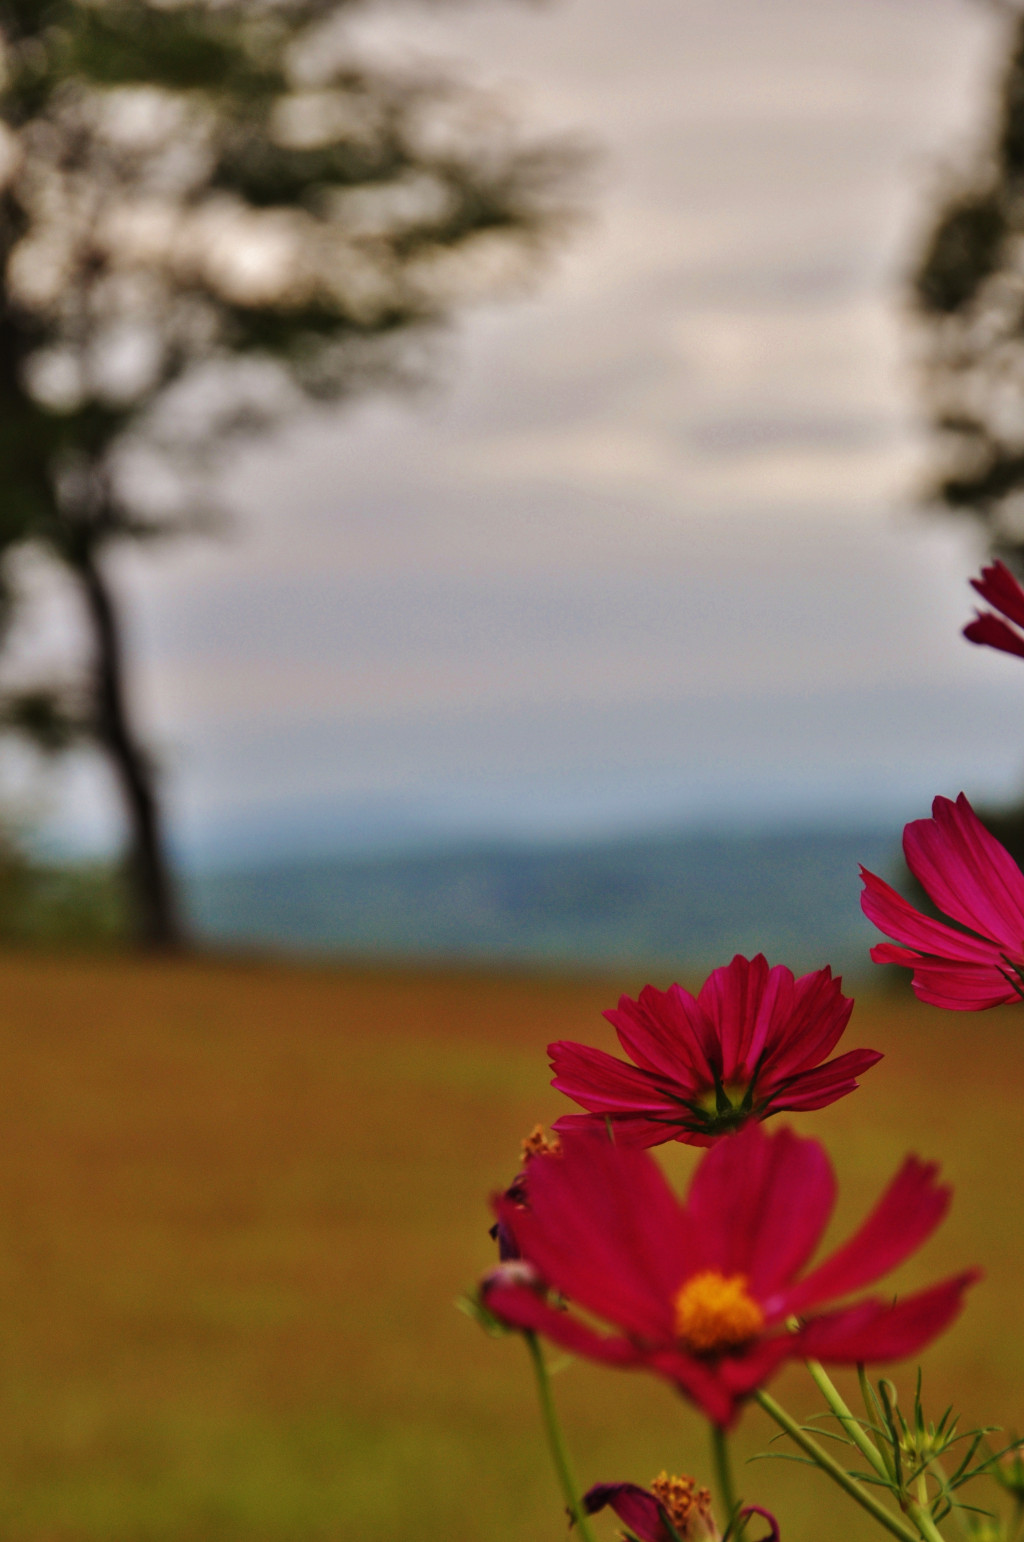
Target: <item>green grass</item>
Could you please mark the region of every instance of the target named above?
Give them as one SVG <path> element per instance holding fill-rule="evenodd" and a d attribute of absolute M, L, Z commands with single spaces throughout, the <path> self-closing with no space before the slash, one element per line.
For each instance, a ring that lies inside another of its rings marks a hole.
<path fill-rule="evenodd" d="M 541 1441 L 526 1353 L 517 1341 L 490 1341 L 452 1303 L 492 1259 L 486 1196 L 514 1172 L 520 1135 L 566 1106 L 548 1087 L 544 1045 L 555 1036 L 611 1043 L 600 1010 L 643 981 L 579 982 L 453 973 L 338 971 L 210 962 L 151 965 L 17 957 L 0 965 L 0 1530 L 13 1542 L 200 1542 L 318 1542 L 560 1542 L 566 1526 Z M 977 1262 L 987 1270 L 961 1321 L 926 1358 L 926 1393 L 936 1412 L 952 1397 L 970 1418 L 1024 1424 L 1024 1339 L 1021 1332 L 1024 1022 L 1014 1010 L 958 1018 L 898 997 L 865 999 L 856 1009 L 846 1043 L 888 1051 L 854 1097 L 796 1123 L 828 1142 L 843 1188 L 836 1235 L 856 1222 L 909 1148 L 940 1159 L 958 1188 L 952 1215 L 934 1241 L 895 1278 L 905 1288 Z M 705 1431 L 691 1409 L 654 1379 L 575 1363 L 555 1380 L 580 1478 L 648 1480 L 663 1467 L 709 1478 Z M 736 1438 L 743 1492 L 779 1512 L 786 1542 L 854 1541 L 875 1534 L 823 1479 L 782 1462 L 743 1463 L 771 1438 L 765 1417 L 751 1409 Z M 775 1384 L 782 1400 L 810 1408 L 799 1372 Z M 682 1182 L 695 1154 L 674 1147 L 665 1162 Z"/>

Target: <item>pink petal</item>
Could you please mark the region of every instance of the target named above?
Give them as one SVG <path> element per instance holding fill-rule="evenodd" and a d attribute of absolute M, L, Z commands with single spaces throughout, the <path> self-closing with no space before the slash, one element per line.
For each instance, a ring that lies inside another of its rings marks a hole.
<path fill-rule="evenodd" d="M 558 1041 L 548 1046 L 552 1070 L 556 1073 L 551 1084 L 590 1111 L 603 1114 L 652 1110 L 671 1115 L 681 1113 L 679 1096 L 674 1097 L 665 1089 L 664 1079 L 620 1060 L 599 1049 L 568 1041 Z M 679 1095 L 686 1096 L 690 1089 L 679 1086 Z"/>
<path fill-rule="evenodd" d="M 748 1350 L 716 1360 L 703 1361 L 675 1349 L 653 1351 L 648 1362 L 652 1369 L 669 1378 L 693 1401 L 699 1405 L 713 1422 L 727 1428 L 734 1424 L 743 1404 L 757 1388 L 765 1384 L 785 1360 L 800 1352 L 797 1336 L 788 1334 L 758 1339 Z"/>
<path fill-rule="evenodd" d="M 606 1136 L 566 1135 L 561 1158 L 531 1162 L 528 1169 L 526 1210 L 499 1199 L 498 1212 L 511 1231 L 522 1256 L 537 1268 L 542 1277 L 582 1307 L 634 1334 L 654 1339 L 672 1336 L 672 1294 L 690 1270 L 689 1222 L 655 1162 L 643 1151 L 611 1145 Z"/>
<path fill-rule="evenodd" d="M 991 966 L 943 963 L 928 959 L 917 963 L 912 982 L 914 991 L 920 1000 L 950 1010 L 986 1010 L 1002 1004 L 1020 1003 L 1024 984 L 1008 970 Z"/>
<path fill-rule="evenodd" d="M 649 1148 L 673 1140 L 699 1145 L 714 1144 L 713 1140 L 690 1135 L 681 1128 L 677 1116 L 673 1119 L 642 1114 L 621 1114 L 609 1116 L 595 1113 L 560 1116 L 551 1127 L 559 1134 L 587 1133 L 605 1140 L 609 1139 L 607 1119 L 612 1119 L 611 1141 L 616 1145 L 638 1148 Z"/>
<path fill-rule="evenodd" d="M 935 1182 L 938 1166 L 909 1156 L 866 1221 L 844 1245 L 802 1281 L 786 1293 L 785 1312 L 801 1312 L 808 1306 L 842 1297 L 881 1278 L 918 1249 L 940 1223 L 949 1208 L 952 1190 Z"/>
<path fill-rule="evenodd" d="M 642 990 L 638 1002 L 622 995 L 616 1009 L 603 1014 L 615 1027 L 622 1048 L 637 1065 L 656 1074 L 681 1081 L 686 1085 L 710 1085 L 714 1078 L 707 1054 L 714 1054 L 717 1042 L 714 1031 L 693 997 L 676 984 L 664 993 L 649 985 Z"/>
<path fill-rule="evenodd" d="M 938 796 L 934 801 L 932 818 L 913 821 L 905 827 L 903 844 L 908 865 L 938 907 L 955 920 L 1002 944 L 1015 957 L 1024 950 L 1024 875 L 1002 845 L 985 829 L 962 792 L 955 802 Z"/>
<path fill-rule="evenodd" d="M 811 1255 L 827 1223 L 835 1199 L 835 1183 L 827 1157 L 818 1142 L 799 1138 L 786 1128 L 771 1136 L 754 1122 L 718 1143 L 701 1162 L 691 1184 L 687 1204 L 699 1269 L 716 1268 L 726 1274 L 741 1273 L 749 1277 L 753 1291 L 761 1301 L 784 1286 Z"/>
<path fill-rule="evenodd" d="M 724 1356 L 717 1364 L 717 1375 L 735 1398 L 744 1399 L 769 1380 L 785 1361 L 800 1352 L 794 1335 L 786 1333 L 767 1335 L 757 1340 L 745 1350 L 734 1355 Z"/>
<path fill-rule="evenodd" d="M 882 964 L 893 964 L 912 968 L 919 964 L 927 955 L 889 943 L 881 943 L 873 946 L 870 950 L 870 956 L 875 963 Z M 948 967 L 958 971 L 961 966 L 955 962 Z"/>
<path fill-rule="evenodd" d="M 856 1079 L 883 1057 L 881 1053 L 867 1049 L 850 1051 L 823 1065 L 788 1078 L 777 1090 L 771 1087 L 763 1089 L 772 1111 L 808 1111 L 826 1106 L 855 1090 L 859 1084 Z"/>
<path fill-rule="evenodd" d="M 861 907 L 864 913 L 882 932 L 900 942 L 937 957 L 974 963 L 997 964 L 1002 962 L 1003 952 L 999 945 L 989 940 L 981 940 L 921 914 L 890 886 L 875 875 L 862 868 L 861 873 L 864 889 L 861 895 Z"/>
<path fill-rule="evenodd" d="M 760 954 L 749 960 L 737 954 L 729 965 L 713 971 L 699 992 L 698 1003 L 715 1027 L 720 1046 L 717 1067 L 723 1079 L 740 1079 L 737 1073 L 747 1066 L 748 1060 L 756 1061 L 768 1029 L 777 995 L 792 991 L 792 973 L 784 968 L 770 972 L 766 959 Z"/>
<path fill-rule="evenodd" d="M 734 1424 L 749 1390 L 738 1392 L 730 1388 L 719 1373 L 722 1362 L 702 1361 L 675 1349 L 653 1351 L 646 1360 L 650 1368 L 671 1381 L 692 1402 L 698 1406 L 712 1423 L 728 1429 Z"/>
<path fill-rule="evenodd" d="M 979 1271 L 967 1271 L 934 1287 L 908 1296 L 894 1303 L 873 1300 L 812 1320 L 798 1335 L 800 1351 L 808 1356 L 835 1363 L 865 1363 L 905 1358 L 917 1354 L 950 1325 L 962 1308 L 964 1290 L 980 1276 Z"/>
<path fill-rule="evenodd" d="M 1021 1000 L 1024 980 L 1019 987 L 1014 982 L 1017 978 L 1007 966 L 945 962 L 888 944 L 878 944 L 871 948 L 870 956 L 877 964 L 894 964 L 912 968 L 914 972 L 912 983 L 915 994 L 923 1001 L 950 1010 L 982 1010 Z"/>
<path fill-rule="evenodd" d="M 523 1331 L 540 1333 L 571 1352 L 607 1364 L 626 1367 L 644 1363 L 640 1352 L 628 1339 L 599 1335 L 566 1312 L 552 1308 L 529 1286 L 501 1283 L 490 1285 L 485 1281 L 481 1289 L 482 1303 L 506 1326 Z"/>
<path fill-rule="evenodd" d="M 724 1067 L 727 1078 L 743 1081 L 753 1076 L 759 1064 L 763 1065 L 780 1042 L 789 1044 L 804 1033 L 805 1024 L 793 974 L 786 966 L 776 966 L 770 969 L 762 982 L 753 973 L 753 964 L 766 962 L 761 955 L 751 963 L 748 983 L 751 988 L 747 1015 L 733 1064 Z"/>
<path fill-rule="evenodd" d="M 829 967 L 800 978 L 795 982 L 788 1019 L 780 1018 L 773 1023 L 767 1046 L 765 1069 L 771 1068 L 774 1077 L 781 1077 L 819 1064 L 836 1044 L 846 1028 L 853 1009 L 853 999 L 842 996 L 841 979 L 833 979 Z"/>
<path fill-rule="evenodd" d="M 1024 627 L 1024 591 L 1008 567 L 1002 561 L 998 560 L 983 568 L 979 577 L 970 580 L 972 586 L 978 594 L 1010 620 Z"/>
<path fill-rule="evenodd" d="M 1024 639 L 1005 622 L 990 613 L 979 612 L 973 620 L 963 627 L 962 635 L 973 643 L 990 647 L 1020 657 L 1024 657 Z"/>

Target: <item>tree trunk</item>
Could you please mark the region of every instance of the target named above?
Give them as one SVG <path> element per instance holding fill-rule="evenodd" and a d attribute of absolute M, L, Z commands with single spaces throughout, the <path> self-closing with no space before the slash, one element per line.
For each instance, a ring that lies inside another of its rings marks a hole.
<path fill-rule="evenodd" d="M 76 547 L 73 568 L 81 584 L 93 633 L 94 736 L 113 767 L 123 798 L 128 824 L 127 872 L 133 926 L 137 943 L 147 950 L 172 951 L 185 946 L 185 934 L 167 854 L 155 770 L 131 723 L 125 685 L 124 653 L 120 622 L 113 596 L 93 542 L 83 541 Z"/>

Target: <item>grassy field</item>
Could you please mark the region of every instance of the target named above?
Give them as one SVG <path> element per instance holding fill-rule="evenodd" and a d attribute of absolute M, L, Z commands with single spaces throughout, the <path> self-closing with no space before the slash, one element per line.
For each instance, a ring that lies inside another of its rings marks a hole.
<path fill-rule="evenodd" d="M 340 971 L 245 963 L 134 964 L 21 957 L 0 960 L 0 1532 L 17 1542 L 344 1538 L 357 1542 L 558 1542 L 566 1531 L 540 1440 L 523 1346 L 489 1340 L 452 1306 L 458 1292 L 492 1261 L 485 1196 L 513 1173 L 521 1134 L 567 1106 L 547 1086 L 544 1044 L 554 1036 L 609 1042 L 599 1011 L 643 981 L 579 982 L 464 974 Z M 942 1159 L 958 1190 L 951 1220 L 897 1281 L 907 1287 L 972 1262 L 987 1270 L 961 1322 L 926 1360 L 926 1390 L 937 1411 L 952 1396 L 969 1416 L 1024 1426 L 1024 1338 L 1021 1334 L 1024 1018 L 1013 1010 L 960 1018 L 899 997 L 862 999 L 846 1040 L 888 1052 L 855 1097 L 798 1123 L 828 1141 L 844 1190 L 837 1231 L 850 1227 L 909 1148 Z M 703 1427 L 677 1397 L 650 1378 L 574 1364 L 556 1382 L 582 1479 L 648 1479 L 663 1466 L 708 1477 Z M 869 1536 L 845 1500 L 786 1462 L 741 1466 L 742 1489 L 779 1510 L 786 1542 Z M 756 1409 L 745 1416 L 736 1445 L 741 1459 L 765 1448 L 770 1431 Z M 776 1385 L 799 1407 L 804 1384 L 791 1372 Z M 668 1163 L 683 1180 L 693 1155 L 673 1147 Z"/>

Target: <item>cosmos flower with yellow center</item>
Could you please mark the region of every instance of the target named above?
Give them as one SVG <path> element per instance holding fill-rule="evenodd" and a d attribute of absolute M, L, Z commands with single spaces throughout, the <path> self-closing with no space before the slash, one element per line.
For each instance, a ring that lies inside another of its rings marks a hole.
<path fill-rule="evenodd" d="M 937 1184 L 935 1165 L 908 1158 L 867 1220 L 844 1246 L 809 1271 L 806 1267 L 826 1228 L 837 1195 L 834 1177 L 823 1146 L 784 1129 L 772 1135 L 756 1122 L 710 1149 L 698 1167 L 685 1202 L 677 1200 L 650 1154 L 588 1133 L 563 1136 L 561 1158 L 531 1161 L 526 1169 L 524 1204 L 499 1196 L 494 1205 L 513 1238 L 520 1260 L 492 1270 L 481 1284 L 481 1299 L 491 1313 L 510 1327 L 541 1333 L 572 1352 L 621 1367 L 646 1367 L 669 1379 L 719 1427 L 733 1424 L 743 1404 L 787 1359 L 810 1357 L 832 1363 L 888 1362 L 916 1354 L 954 1320 L 974 1270 L 901 1298 L 855 1295 L 910 1257 L 933 1232 L 949 1208 L 950 1190 Z M 599 1332 L 594 1319 L 612 1326 L 611 1334 Z"/>

